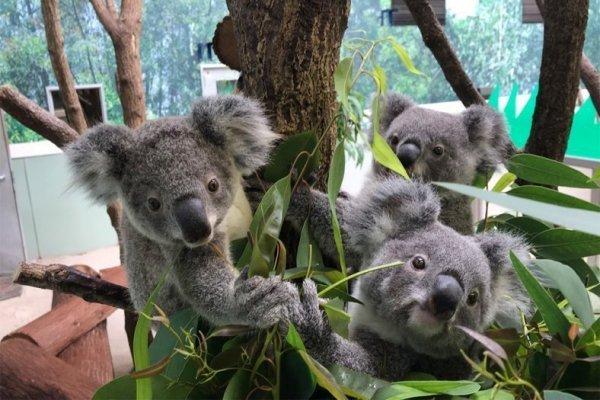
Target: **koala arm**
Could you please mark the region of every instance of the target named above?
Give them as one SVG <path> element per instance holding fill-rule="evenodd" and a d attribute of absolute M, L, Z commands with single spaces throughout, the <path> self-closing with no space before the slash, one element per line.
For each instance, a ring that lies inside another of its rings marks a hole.
<path fill-rule="evenodd" d="M 279 277 L 264 278 L 259 276 L 248 278 L 246 273 L 239 274 L 231 264 L 224 238 L 220 234 L 209 244 L 192 249 L 184 248 L 177 257 L 174 270 L 174 280 L 181 294 L 197 311 L 213 325 L 241 324 L 264 329 L 281 321 L 290 320 L 298 302 L 298 291 L 291 283 L 282 281 Z"/>
<path fill-rule="evenodd" d="M 358 343 L 344 338 L 332 331 L 326 318 L 320 310 L 316 287 L 312 280 L 308 279 L 303 282 L 303 290 L 302 309 L 298 318 L 293 321 L 300 334 L 309 353 L 318 361 L 326 365 L 337 364 L 364 373 L 376 375 L 381 364 L 375 355 Z"/>
<path fill-rule="evenodd" d="M 331 213 L 328 199 L 326 194 L 308 187 L 307 185 L 301 184 L 293 194 L 290 203 L 286 217 L 286 221 L 290 222 L 296 230 L 300 231 L 305 221 L 308 220 L 310 232 L 315 240 L 319 245 L 320 249 L 325 256 L 333 260 L 338 260 L 338 254 L 336 249 L 331 220 Z M 361 256 L 357 251 L 349 246 L 348 232 L 344 229 L 345 225 L 345 220 L 349 212 L 350 206 L 350 199 L 342 195 L 336 201 L 336 211 L 342 235 L 342 241 L 344 245 L 346 262 L 350 270 L 358 270 L 361 262 Z"/>

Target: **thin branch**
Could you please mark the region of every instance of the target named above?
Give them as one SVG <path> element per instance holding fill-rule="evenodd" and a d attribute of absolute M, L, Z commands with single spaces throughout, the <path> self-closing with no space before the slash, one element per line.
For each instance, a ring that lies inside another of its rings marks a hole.
<path fill-rule="evenodd" d="M 95 302 L 131 311 L 135 311 L 127 288 L 123 286 L 109 282 L 105 280 L 90 276 L 66 265 L 54 264 L 46 266 L 44 265 L 22 262 L 15 274 L 14 283 L 46 289 L 49 289 L 78 296 L 89 302 Z"/>
<path fill-rule="evenodd" d="M 63 104 L 67 119 L 76 131 L 81 134 L 86 130 L 87 124 L 75 87 L 74 79 L 65 53 L 63 36 L 58 5 L 58 0 L 42 0 L 41 4 L 48 50 L 52 65 L 59 87 L 59 91 Z"/>
<path fill-rule="evenodd" d="M 407 6 L 420 30 L 424 43 L 431 51 L 441 68 L 445 77 L 462 103 L 467 107 L 473 104 L 486 104 L 485 100 L 477 90 L 475 86 L 465 72 L 442 27 L 437 19 L 431 6 L 427 0 L 404 0 Z"/>
<path fill-rule="evenodd" d="M 111 37 L 117 33 L 118 27 L 118 22 L 115 9 L 114 3 L 110 0 L 108 0 L 108 5 L 102 0 L 90 0 L 90 1 L 99 20 Z"/>
<path fill-rule="evenodd" d="M 9 85 L 4 85 L 0 87 L 0 107 L 22 124 L 39 134 L 61 148 L 78 138 L 78 133 L 66 123 L 39 106 L 34 102 L 30 100 L 13 87 Z"/>

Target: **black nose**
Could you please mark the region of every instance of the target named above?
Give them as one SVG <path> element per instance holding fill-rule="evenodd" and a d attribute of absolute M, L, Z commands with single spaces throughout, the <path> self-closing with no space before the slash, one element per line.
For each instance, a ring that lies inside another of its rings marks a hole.
<path fill-rule="evenodd" d="M 421 149 L 417 144 L 409 142 L 410 143 L 405 143 L 401 145 L 398 149 L 398 157 L 402 164 L 406 168 L 410 168 L 416 161 L 419 157 L 421 153 Z"/>
<path fill-rule="evenodd" d="M 433 314 L 440 319 L 444 320 L 448 320 L 453 316 L 462 297 L 464 292 L 460 284 L 457 279 L 449 275 L 442 274 L 437 276 L 434 285 L 431 300 L 431 305 Z"/>
<path fill-rule="evenodd" d="M 208 238 L 211 233 L 211 226 L 208 220 L 203 202 L 198 197 L 189 197 L 177 201 L 174 205 L 174 215 L 177 222 L 183 235 L 185 242 L 189 244 L 199 244 Z"/>

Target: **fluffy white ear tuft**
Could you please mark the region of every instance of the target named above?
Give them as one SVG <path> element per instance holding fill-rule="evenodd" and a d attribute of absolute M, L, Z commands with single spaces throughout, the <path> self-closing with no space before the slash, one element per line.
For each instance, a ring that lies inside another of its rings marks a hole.
<path fill-rule="evenodd" d="M 248 175 L 267 163 L 271 150 L 279 136 L 273 132 L 262 107 L 257 101 L 240 95 L 228 95 L 203 98 L 194 104 L 191 117 L 193 125 L 210 141 L 216 145 L 224 147 L 232 156 L 237 167 L 243 175 Z"/>
<path fill-rule="evenodd" d="M 121 176 L 126 166 L 128 149 L 133 145 L 134 139 L 131 131 L 126 127 L 102 124 L 92 128 L 80 138 L 65 149 L 74 178 L 74 185 L 84 188 L 96 202 L 107 204 L 115 200 L 118 196 Z"/>
<path fill-rule="evenodd" d="M 419 182 L 411 182 L 398 177 L 394 177 L 381 181 L 373 182 L 362 190 L 348 214 L 345 223 L 345 229 L 349 234 L 353 246 L 363 252 L 369 253 L 378 248 L 387 240 L 407 232 L 426 227 L 436 222 L 440 212 L 440 202 L 430 185 Z"/>

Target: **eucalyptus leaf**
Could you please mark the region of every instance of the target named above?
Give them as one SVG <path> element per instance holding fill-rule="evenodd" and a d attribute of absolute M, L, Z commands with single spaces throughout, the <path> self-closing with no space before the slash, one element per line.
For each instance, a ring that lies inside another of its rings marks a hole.
<path fill-rule="evenodd" d="M 544 400 L 581 400 L 581 398 L 565 392 L 554 390 L 544 390 L 543 395 L 544 393 Z"/>
<path fill-rule="evenodd" d="M 331 327 L 333 331 L 345 338 L 349 337 L 348 336 L 348 325 L 350 321 L 350 315 L 342 309 L 343 305 L 343 302 L 334 300 L 330 300 L 330 301 L 322 305 L 325 312 L 329 321 Z"/>
<path fill-rule="evenodd" d="M 517 274 L 530 296 L 537 306 L 551 334 L 559 334 L 564 341 L 568 340 L 568 332 L 571 324 L 549 294 L 539 283 L 531 273 L 511 251 L 510 258 Z"/>
<path fill-rule="evenodd" d="M 328 369 L 337 382 L 346 392 L 346 388 L 351 389 L 354 393 L 359 395 L 361 399 L 371 399 L 377 390 L 383 387 L 389 386 L 390 382 L 375 378 L 369 375 L 338 365 L 334 365 Z"/>
<path fill-rule="evenodd" d="M 124 375 L 102 386 L 94 393 L 93 400 L 130 400 L 136 397 L 136 384 L 140 379 L 136 380 L 129 375 Z M 150 378 L 146 378 L 151 384 L 151 392 L 154 397 L 147 398 L 180 400 L 184 400 L 192 390 L 192 386 L 175 383 L 161 375 Z"/>
<path fill-rule="evenodd" d="M 299 353 L 315 377 L 318 384 L 325 389 L 337 400 L 347 400 L 345 394 L 329 371 L 317 361 L 312 358 L 306 351 L 299 350 Z"/>
<path fill-rule="evenodd" d="M 238 369 L 229 381 L 229 382 L 223 395 L 223 400 L 234 400 L 245 399 L 248 393 L 251 389 L 250 371 L 242 369 Z"/>
<path fill-rule="evenodd" d="M 516 175 L 515 175 L 510 172 L 506 172 L 501 176 L 492 189 L 492 191 L 497 192 L 501 192 L 507 187 L 514 183 L 516 179 Z"/>
<path fill-rule="evenodd" d="M 584 232 L 594 235 L 600 235 L 600 213 L 586 210 L 568 208 L 520 198 L 502 193 L 497 193 L 488 191 L 465 185 L 453 183 L 441 183 L 437 182 L 436 185 L 459 193 L 493 203 L 514 210 L 518 211 L 541 220 Z"/>
<path fill-rule="evenodd" d="M 513 196 L 529 199 L 565 207 L 576 208 L 593 211 L 600 211 L 600 206 L 586 201 L 573 196 L 568 195 L 546 187 L 530 185 L 515 187 L 507 193 Z"/>
<path fill-rule="evenodd" d="M 589 177 L 577 170 L 563 163 L 536 155 L 530 154 L 517 154 L 510 159 L 507 164 L 508 170 L 516 175 L 520 178 L 526 181 L 546 185 L 561 186 L 583 188 L 598 188 L 598 185 L 592 182 Z"/>
<path fill-rule="evenodd" d="M 341 230 L 337 216 L 336 201 L 340 190 L 344 175 L 345 167 L 345 159 L 344 142 L 343 140 L 338 143 L 334 152 L 330 166 L 327 187 L 327 193 L 331 214 L 331 220 L 335 243 L 340 263 L 340 267 L 343 274 L 346 274 L 346 266 L 344 248 L 341 235 Z"/>
<path fill-rule="evenodd" d="M 296 258 L 296 268 L 302 268 L 310 266 L 312 268 L 324 267 L 323 258 L 318 245 L 312 236 L 309 227 L 309 222 L 307 218 L 304 223 L 301 230 L 299 243 L 298 246 Z"/>
<path fill-rule="evenodd" d="M 553 260 L 537 260 L 533 262 L 541 268 L 544 273 L 550 278 L 569 302 L 574 311 L 580 319 L 585 327 L 588 328 L 594 323 L 594 315 L 590 299 L 587 290 L 575 272 L 568 266 Z"/>
<path fill-rule="evenodd" d="M 513 394 L 506 390 L 491 388 L 493 389 L 488 389 L 480 391 L 471 395 L 468 399 L 475 400 L 514 400 L 515 398 Z"/>
<path fill-rule="evenodd" d="M 401 62 L 404 64 L 408 71 L 414 74 L 419 75 L 423 75 L 423 73 L 416 68 L 406 49 L 397 42 L 393 36 L 388 36 L 387 40 L 389 41 L 392 47 L 396 53 Z"/>
<path fill-rule="evenodd" d="M 374 159 L 380 164 L 404 177 L 405 179 L 410 180 L 410 179 L 406 170 L 401 163 L 397 156 L 386 141 L 382 137 L 378 132 L 374 132 L 371 147 Z"/>
<path fill-rule="evenodd" d="M 352 57 L 346 57 L 341 60 L 335 70 L 334 75 L 334 84 L 338 99 L 343 105 L 347 109 L 349 108 L 348 99 L 350 88 L 351 81 L 353 73 L 353 61 Z"/>
<path fill-rule="evenodd" d="M 534 246 L 536 251 L 542 256 L 560 261 L 580 258 L 600 254 L 600 236 L 592 235 L 582 232 L 575 231 L 562 228 L 555 228 L 540 233 L 531 238 L 530 241 Z"/>
<path fill-rule="evenodd" d="M 377 400 L 392 399 L 397 400 L 424 397 L 430 397 L 436 395 L 466 396 L 478 392 L 481 386 L 478 383 L 470 381 L 402 381 L 380 389 L 373 395 L 373 400 Z"/>

